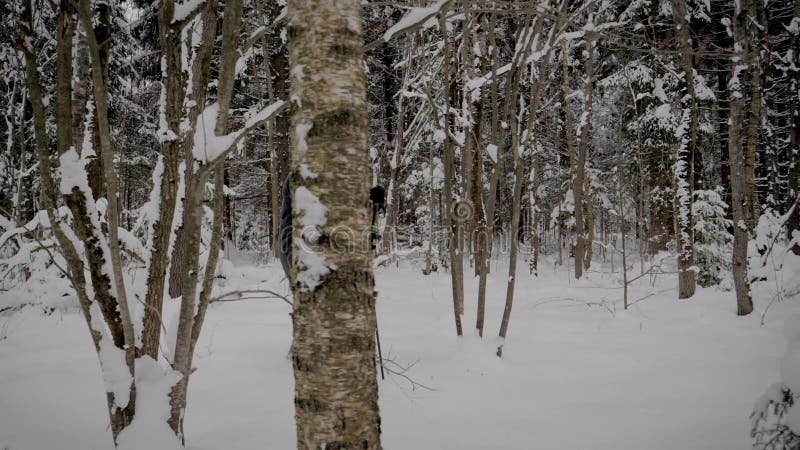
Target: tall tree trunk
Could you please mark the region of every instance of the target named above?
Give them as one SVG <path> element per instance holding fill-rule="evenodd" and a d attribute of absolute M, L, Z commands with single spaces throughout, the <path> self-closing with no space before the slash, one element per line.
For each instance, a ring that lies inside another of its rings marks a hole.
<path fill-rule="evenodd" d="M 673 16 L 677 26 L 677 37 L 681 60 L 680 60 L 683 73 L 682 88 L 683 95 L 681 99 L 682 117 L 676 136 L 681 140 L 675 165 L 676 203 L 676 221 L 677 225 L 676 234 L 678 257 L 678 266 L 679 298 L 683 299 L 693 297 L 696 286 L 696 275 L 693 265 L 694 260 L 693 217 L 692 218 L 694 157 L 696 141 L 697 119 L 697 103 L 694 85 L 694 65 L 686 0 L 675 0 L 673 6 Z"/>
<path fill-rule="evenodd" d="M 454 218 L 458 203 L 453 201 L 453 191 L 458 188 L 455 179 L 455 145 L 451 137 L 451 127 L 453 119 L 450 113 L 451 105 L 454 95 L 455 87 L 451 79 L 452 75 L 451 64 L 452 53 L 450 41 L 445 24 L 444 13 L 440 19 L 440 29 L 443 33 L 444 43 L 443 58 L 444 100 L 445 110 L 442 124 L 445 134 L 443 145 L 444 183 L 443 203 L 444 223 L 447 234 L 448 251 L 450 262 L 450 268 L 456 332 L 459 337 L 463 334 L 461 319 L 463 311 L 463 277 L 462 256 L 459 250 L 460 229 L 458 221 Z"/>
<path fill-rule="evenodd" d="M 628 300 L 628 290 L 627 267 L 626 236 L 626 221 L 624 213 L 624 199 L 622 185 L 622 174 L 620 173 L 617 181 L 618 199 L 618 215 L 620 222 L 620 227 L 622 254 L 623 291 L 623 305 L 625 310 L 627 310 L 629 305 Z"/>
<path fill-rule="evenodd" d="M 292 69 L 291 93 L 298 101 L 292 117 L 293 143 L 294 233 L 294 308 L 293 317 L 294 333 L 293 364 L 295 379 L 295 412 L 298 450 L 327 448 L 376 450 L 381 448 L 375 354 L 376 316 L 370 245 L 367 238 L 369 214 L 367 209 L 369 180 L 366 93 L 360 1 L 315 2 L 288 0 L 289 56 Z M 317 175 L 305 177 L 300 174 L 301 165 Z"/>
<path fill-rule="evenodd" d="M 497 186 L 501 170 L 500 165 L 500 156 L 498 151 L 499 121 L 499 90 L 498 83 L 494 82 L 491 85 L 491 118 L 490 141 L 494 153 L 489 158 L 494 159 L 489 176 L 490 184 L 486 202 L 486 210 L 475 208 L 479 218 L 476 243 L 478 251 L 476 257 L 476 267 L 478 271 L 479 281 L 476 322 L 476 327 L 480 336 L 483 336 L 485 317 L 486 288 L 491 259 Z M 497 14 L 491 14 L 489 28 L 489 48 L 491 48 L 492 80 L 496 80 L 499 59 L 496 44 L 496 30 Z"/>
<path fill-rule="evenodd" d="M 574 256 L 575 269 L 575 278 L 579 280 L 582 276 L 585 253 L 585 244 L 584 199 L 584 189 L 586 174 L 585 168 L 588 149 L 592 114 L 594 75 L 594 44 L 590 33 L 585 37 L 586 57 L 584 62 L 586 70 L 584 93 L 584 109 L 579 122 L 580 131 L 574 175 L 572 182 L 572 186 L 574 202 L 574 211 L 576 240 Z"/>
<path fill-rule="evenodd" d="M 746 5 L 750 19 L 747 38 L 749 42 L 747 63 L 750 71 L 749 82 L 749 107 L 747 113 L 747 123 L 744 169 L 745 182 L 744 205 L 745 222 L 750 233 L 754 232 L 758 219 L 759 213 L 758 209 L 756 185 L 756 152 L 759 141 L 759 136 L 762 125 L 762 81 L 764 69 L 760 55 L 762 50 L 761 27 L 767 27 L 768 23 L 759 24 L 758 22 L 763 18 L 761 2 L 755 1 L 747 1 Z"/>
<path fill-rule="evenodd" d="M 538 153 L 534 152 L 532 158 L 530 178 L 531 184 L 529 193 L 530 199 L 529 205 L 530 209 L 530 242 L 532 253 L 532 257 L 530 265 L 530 273 L 538 277 L 540 245 L 540 225 L 542 212 L 539 203 L 540 199 L 538 193 L 540 186 L 542 173 L 541 164 L 541 157 Z"/>
<path fill-rule="evenodd" d="M 104 188 L 106 193 L 107 207 L 106 215 L 108 256 L 111 269 L 109 276 L 113 280 L 114 294 L 116 298 L 116 308 L 119 314 L 125 344 L 120 348 L 124 353 L 125 364 L 131 378 L 129 399 L 125 408 L 112 409 L 112 427 L 119 429 L 128 425 L 134 410 L 136 386 L 133 381 L 135 352 L 135 338 L 133 322 L 127 296 L 125 281 L 123 273 L 121 250 L 118 236 L 120 213 L 118 194 L 118 182 L 114 165 L 114 151 L 112 147 L 110 126 L 108 116 L 108 85 L 105 65 L 109 56 L 103 54 L 108 43 L 104 41 L 102 47 L 93 30 L 92 21 L 93 12 L 90 6 L 89 0 L 81 0 L 78 4 L 78 14 L 86 34 L 92 69 L 93 98 L 95 106 L 96 131 L 99 142 L 99 151 L 98 155 L 103 166 Z M 130 416 L 124 411 L 127 407 L 130 411 Z"/>
<path fill-rule="evenodd" d="M 790 198 L 796 198 L 800 197 L 800 70 L 795 70 L 790 84 L 791 88 L 790 94 L 794 100 L 790 102 L 791 106 L 791 122 L 790 151 L 789 188 Z M 792 240 L 794 232 L 800 232 L 800 207 L 795 207 L 787 222 L 787 238 Z M 800 32 L 796 32 L 792 38 L 792 48 L 794 52 L 794 63 L 796 67 L 800 66 Z M 800 0 L 794 0 L 794 17 L 800 17 Z M 800 242 L 796 242 L 791 249 L 794 254 L 800 255 Z"/>
<path fill-rule="evenodd" d="M 510 234 L 510 248 L 509 271 L 506 294 L 506 300 L 499 333 L 500 338 L 505 338 L 508 330 L 514 295 L 518 247 L 519 247 L 518 233 L 520 217 L 520 210 L 524 170 L 523 162 L 520 154 L 518 134 L 515 130 L 518 125 L 511 125 L 512 131 L 512 141 L 511 150 L 513 153 L 515 180 L 512 201 L 512 210 Z M 498 351 L 498 356 L 502 356 L 502 346 Z"/>
<path fill-rule="evenodd" d="M 158 136 L 161 152 L 156 170 L 161 172 L 158 189 L 159 197 L 159 212 L 158 221 L 154 223 L 147 280 L 146 305 L 143 321 L 142 344 L 141 353 L 157 359 L 162 326 L 161 317 L 166 282 L 165 278 L 170 258 L 170 245 L 174 238 L 172 232 L 176 206 L 179 177 L 179 166 L 181 146 L 180 127 L 182 116 L 182 106 L 185 94 L 185 75 L 181 68 L 181 54 L 180 29 L 171 24 L 175 6 L 173 0 L 163 0 L 160 5 L 158 15 L 161 55 L 161 100 Z"/>
<path fill-rule="evenodd" d="M 593 256 L 593 244 L 595 237 L 595 221 L 594 206 L 591 195 L 591 184 L 590 177 L 586 176 L 585 179 L 585 194 L 586 216 L 586 239 L 584 265 L 587 270 L 590 268 Z"/>
<path fill-rule="evenodd" d="M 731 199 L 734 235 L 732 268 L 737 301 L 737 315 L 746 315 L 752 313 L 753 307 L 748 276 L 748 258 L 747 251 L 749 236 L 746 220 L 745 204 L 747 195 L 745 167 L 745 148 L 741 134 L 744 126 L 744 82 L 740 79 L 754 69 L 745 65 L 749 60 L 749 44 L 747 36 L 750 18 L 748 16 L 747 5 L 737 4 L 732 22 L 734 38 L 734 61 L 732 65 L 732 76 L 729 83 L 730 97 L 730 114 L 728 135 L 729 139 L 728 146 L 730 171 Z M 755 0 L 745 0 L 749 3 Z"/>
<path fill-rule="evenodd" d="M 512 210 L 511 215 L 509 267 L 505 304 L 499 332 L 499 336 L 504 339 L 507 334 L 513 305 L 516 276 L 517 257 L 519 245 L 519 229 L 523 186 L 525 182 L 524 175 L 524 164 L 521 153 L 523 142 L 520 142 L 520 132 L 523 122 L 518 118 L 520 101 L 517 99 L 519 82 L 522 74 L 526 68 L 528 55 L 534 50 L 534 43 L 538 44 L 536 51 L 544 46 L 551 47 L 550 42 L 544 43 L 538 41 L 543 38 L 542 29 L 544 20 L 538 16 L 522 30 L 520 35 L 525 43 L 522 50 L 515 55 L 517 66 L 512 69 L 512 74 L 509 78 L 512 88 L 508 90 L 505 116 L 511 130 L 511 145 L 510 150 L 513 156 L 515 177 L 512 198 Z M 531 83 L 528 109 L 527 136 L 529 140 L 534 132 L 539 95 L 542 82 L 542 78 L 538 78 Z M 498 348 L 497 353 L 498 358 L 502 356 L 502 343 Z M 548 60 L 549 49 L 542 58 L 543 62 Z"/>

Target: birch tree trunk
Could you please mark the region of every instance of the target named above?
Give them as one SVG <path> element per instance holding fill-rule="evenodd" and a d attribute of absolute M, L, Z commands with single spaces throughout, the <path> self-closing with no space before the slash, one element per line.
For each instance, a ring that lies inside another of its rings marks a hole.
<path fill-rule="evenodd" d="M 293 217 L 294 331 L 293 364 L 295 380 L 295 412 L 298 450 L 334 449 L 381 449 L 375 357 L 376 316 L 369 242 L 368 207 L 369 168 L 366 93 L 360 2 L 356 0 L 329 2 L 310 2 L 303 0 L 288 0 L 291 95 L 295 99 L 292 119 L 293 183 Z"/>

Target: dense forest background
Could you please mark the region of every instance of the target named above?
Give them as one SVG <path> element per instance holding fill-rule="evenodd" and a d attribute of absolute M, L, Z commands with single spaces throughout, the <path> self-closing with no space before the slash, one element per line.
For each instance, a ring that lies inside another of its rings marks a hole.
<path fill-rule="evenodd" d="M 376 268 L 412 259 L 423 274 L 449 272 L 456 335 L 464 335 L 465 279 L 478 278 L 475 330 L 484 336 L 487 278 L 493 271 L 508 271 L 499 337 L 506 338 L 519 270 L 535 277 L 549 267 L 567 267 L 575 280 L 594 270 L 622 271 L 624 308 L 629 308 L 628 285 L 646 275 L 676 274 L 678 299 L 692 299 L 698 286 L 732 292 L 739 316 L 753 312 L 751 284 L 780 279 L 779 300 L 796 296 L 800 287 L 788 261 L 800 253 L 800 0 L 471 1 L 432 1 L 363 2 L 358 34 L 363 32 L 364 49 L 322 40 L 345 60 L 364 58 L 366 77 L 369 187 L 336 193 L 365 200 L 370 185 L 385 188 L 385 208 L 373 208 L 372 231 L 378 235 Z M 127 1 L 9 0 L 0 4 L 0 132 L 0 288 L 8 292 L 24 288 L 32 298 L 46 293 L 29 286 L 61 278 L 74 289 L 102 363 L 132 377 L 142 356 L 165 357 L 182 378 L 170 390 L 169 427 L 180 436 L 194 351 L 208 304 L 221 299 L 215 292 L 230 261 L 266 265 L 279 256 L 284 181 L 315 179 L 296 151 L 319 137 L 318 130 L 291 119 L 304 105 L 291 85 L 304 83 L 304 66 L 290 64 L 291 39 L 301 34 L 283 0 Z M 107 386 L 114 438 L 124 431 L 134 416 L 135 383 Z M 162 336 L 162 310 L 173 308 L 179 325 Z M 329 127 L 352 124 L 346 113 L 327 117 Z M 184 299 L 173 307 L 167 299 Z"/>

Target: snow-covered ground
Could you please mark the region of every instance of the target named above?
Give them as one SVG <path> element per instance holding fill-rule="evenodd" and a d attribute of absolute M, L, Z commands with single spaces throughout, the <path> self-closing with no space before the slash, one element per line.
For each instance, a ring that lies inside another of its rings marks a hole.
<path fill-rule="evenodd" d="M 521 264 L 513 313 L 502 359 L 494 355 L 500 342 L 496 337 L 505 296 L 506 270 L 502 264 L 494 268 L 488 285 L 486 338 L 480 339 L 474 329 L 477 280 L 467 276 L 465 337 L 455 338 L 449 275 L 443 272 L 427 276 L 408 264 L 377 269 L 378 317 L 384 355 L 395 372 L 379 383 L 384 448 L 391 449 L 642 449 L 743 450 L 751 447 L 749 411 L 768 385 L 779 379 L 779 361 L 784 351 L 783 318 L 800 310 L 798 299 L 773 303 L 762 323 L 762 314 L 773 297 L 766 288 L 755 288 L 756 311 L 748 317 L 735 317 L 734 293 L 700 288 L 693 300 L 677 301 L 674 275 L 659 275 L 652 286 L 647 275 L 632 286 L 630 311 L 622 311 L 619 274 L 594 266 L 582 282 L 571 281 L 566 269 L 546 263 L 537 279 Z M 288 305 L 278 300 L 247 300 L 212 305 L 197 351 L 186 420 L 188 447 L 209 450 L 294 449 L 292 368 L 286 354 L 292 337 Z M 77 310 L 60 308 L 46 316 L 38 306 L 0 315 L 0 450 L 65 450 L 112 449 L 100 371 L 83 319 Z M 246 281 L 286 292 L 279 266 L 240 268 Z"/>

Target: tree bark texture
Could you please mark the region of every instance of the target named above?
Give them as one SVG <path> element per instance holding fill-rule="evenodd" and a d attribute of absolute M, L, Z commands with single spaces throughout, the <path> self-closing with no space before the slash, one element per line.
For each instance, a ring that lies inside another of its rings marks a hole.
<path fill-rule="evenodd" d="M 748 276 L 748 259 L 747 250 L 749 234 L 746 222 L 745 204 L 747 200 L 744 148 L 742 134 L 744 123 L 744 93 L 742 88 L 745 84 L 742 78 L 751 69 L 746 66 L 748 49 L 747 32 L 750 20 L 748 16 L 746 7 L 738 7 L 734 13 L 733 25 L 735 56 L 732 66 L 732 77 L 729 83 L 729 89 L 731 93 L 729 128 L 728 135 L 729 141 L 728 145 L 730 172 L 731 198 L 734 232 L 732 266 L 737 303 L 737 315 L 746 315 L 752 312 L 753 307 Z"/>
<path fill-rule="evenodd" d="M 293 177 L 293 259 L 294 329 L 293 364 L 295 380 L 295 410 L 298 450 L 337 449 L 381 449 L 375 357 L 376 320 L 368 220 L 369 155 L 362 25 L 360 2 L 356 0 L 317 2 L 290 0 L 287 6 L 289 21 L 289 65 L 291 74 Z"/>
<path fill-rule="evenodd" d="M 682 299 L 693 297 L 696 286 L 696 274 L 693 268 L 694 258 L 693 219 L 692 215 L 694 158 L 697 126 L 697 103 L 694 85 L 694 67 L 686 0 L 676 0 L 673 5 L 673 16 L 677 26 L 677 38 L 683 75 L 682 86 L 683 96 L 681 100 L 682 115 L 680 126 L 680 144 L 675 165 L 676 203 L 676 236 L 678 256 L 678 296 Z"/>

